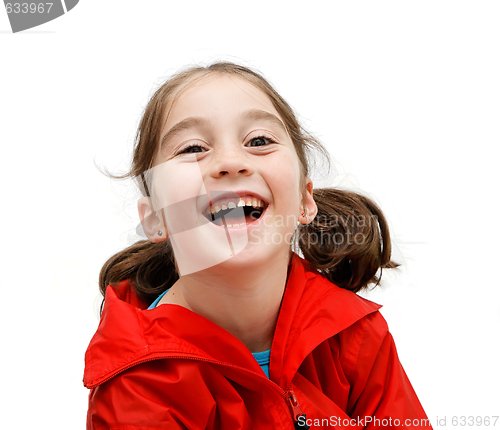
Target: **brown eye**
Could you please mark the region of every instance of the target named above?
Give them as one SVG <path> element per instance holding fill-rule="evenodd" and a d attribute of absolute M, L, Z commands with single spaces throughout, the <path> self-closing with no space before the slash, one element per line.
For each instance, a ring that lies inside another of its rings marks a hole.
<path fill-rule="evenodd" d="M 268 137 L 261 135 L 263 136 L 258 136 L 251 139 L 249 143 L 256 142 L 257 144 L 253 146 L 263 146 L 271 143 L 275 143 L 275 141 Z"/>
<path fill-rule="evenodd" d="M 191 153 L 198 153 L 202 151 L 194 150 L 197 148 L 201 150 L 204 149 L 201 145 L 195 144 L 191 144 L 180 151 L 176 154 Z"/>

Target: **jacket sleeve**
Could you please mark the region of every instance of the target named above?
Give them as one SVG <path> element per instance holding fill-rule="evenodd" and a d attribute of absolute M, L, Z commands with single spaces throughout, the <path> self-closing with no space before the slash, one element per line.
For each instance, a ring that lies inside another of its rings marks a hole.
<path fill-rule="evenodd" d="M 350 416 L 358 418 L 362 424 L 362 428 L 369 430 L 393 428 L 404 429 L 433 429 L 399 360 L 393 337 L 388 330 L 386 321 L 378 311 L 366 317 L 360 324 L 360 328 L 355 336 L 358 347 L 355 359 L 352 363 L 352 372 L 355 376 L 350 398 Z"/>

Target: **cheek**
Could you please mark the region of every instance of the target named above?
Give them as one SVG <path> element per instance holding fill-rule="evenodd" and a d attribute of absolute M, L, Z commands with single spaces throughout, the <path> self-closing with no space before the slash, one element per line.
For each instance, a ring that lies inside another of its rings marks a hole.
<path fill-rule="evenodd" d="M 296 201 L 300 200 L 299 183 L 300 185 L 300 170 L 298 160 L 294 153 L 285 152 L 276 157 L 270 158 L 268 171 L 269 184 L 272 188 L 272 191 L 283 195 L 272 196 L 276 199 L 285 197 L 290 204 L 295 204 Z"/>
<path fill-rule="evenodd" d="M 152 168 L 150 176 L 151 180 L 151 184 L 150 188 L 154 207 L 160 209 L 176 206 L 182 203 L 184 207 L 194 209 L 199 196 L 205 193 L 205 189 L 200 169 L 198 163 L 178 163 L 169 161 L 160 164 Z"/>

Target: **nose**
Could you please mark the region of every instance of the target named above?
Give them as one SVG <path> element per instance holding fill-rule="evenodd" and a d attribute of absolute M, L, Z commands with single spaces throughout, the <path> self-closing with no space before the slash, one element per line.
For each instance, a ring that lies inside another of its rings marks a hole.
<path fill-rule="evenodd" d="M 253 168 L 247 154 L 245 152 L 243 148 L 235 148 L 234 146 L 230 148 L 226 147 L 217 149 L 215 157 L 213 158 L 213 162 L 210 168 L 210 173 L 212 177 L 217 178 L 224 176 L 235 176 L 242 175 L 247 176 L 253 174 Z"/>

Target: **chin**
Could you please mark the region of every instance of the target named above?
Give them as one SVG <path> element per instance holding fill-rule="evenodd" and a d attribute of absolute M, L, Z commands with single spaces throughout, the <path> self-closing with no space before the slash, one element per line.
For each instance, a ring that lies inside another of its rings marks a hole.
<path fill-rule="evenodd" d="M 246 248 L 220 264 L 227 268 L 238 268 L 242 269 L 246 267 L 258 267 L 267 264 L 271 260 L 275 258 L 280 254 L 287 258 L 289 255 L 289 246 L 285 249 L 276 245 L 266 246 L 257 246 L 249 244 Z"/>

